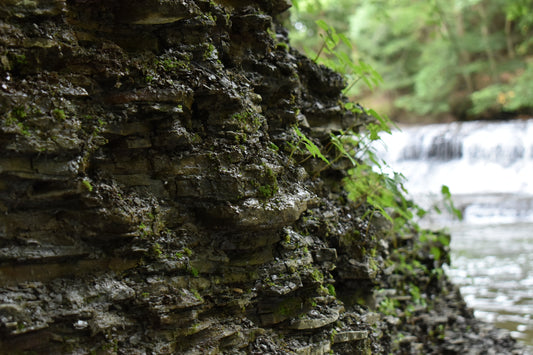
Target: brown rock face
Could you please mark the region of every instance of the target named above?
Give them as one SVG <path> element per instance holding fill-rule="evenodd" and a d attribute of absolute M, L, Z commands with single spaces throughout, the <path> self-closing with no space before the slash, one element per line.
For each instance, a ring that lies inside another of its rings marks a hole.
<path fill-rule="evenodd" d="M 419 274 L 391 274 L 387 260 L 392 248 L 377 223 L 368 228 L 364 207 L 357 208 L 347 203 L 339 183 L 344 173 L 340 166 L 323 169 L 320 162 L 290 148 L 297 138 L 290 126 L 300 123 L 318 145 L 327 140 L 329 129 L 345 128 L 365 119 L 342 110 L 342 77 L 287 48 L 287 33 L 273 18 L 291 5 L 287 0 L 230 1 L 178 0 L 0 0 L 0 353 L 145 354 L 261 354 L 386 353 L 402 349 L 406 353 L 440 351 L 447 343 L 451 352 L 471 347 L 511 349 L 514 343 L 492 329 L 477 324 L 446 277 L 435 279 L 427 275 L 438 266 L 432 259 Z M 421 297 L 431 301 L 440 324 L 432 323 L 429 307 L 418 310 L 418 318 L 408 324 L 406 313 L 383 314 L 375 307 L 378 288 L 402 302 L 399 291 L 408 281 L 425 285 Z M 429 257 L 405 241 L 404 246 L 410 257 L 425 262 Z M 413 336 L 413 342 L 394 342 L 399 331 Z M 469 332 L 475 335 L 444 343 L 445 337 Z"/>

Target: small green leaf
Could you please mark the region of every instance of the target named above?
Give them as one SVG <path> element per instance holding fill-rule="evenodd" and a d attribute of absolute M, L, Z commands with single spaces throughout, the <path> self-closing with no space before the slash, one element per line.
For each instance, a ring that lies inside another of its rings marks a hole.
<path fill-rule="evenodd" d="M 333 28 L 331 34 L 330 32 L 330 37 L 333 43 L 335 48 L 338 44 L 340 40 L 339 36 Z"/>
<path fill-rule="evenodd" d="M 372 84 L 369 79 L 365 76 L 363 76 L 362 75 L 361 80 L 363 80 L 369 89 L 373 90 L 373 88 Z"/>
<path fill-rule="evenodd" d="M 440 260 L 441 258 L 441 254 L 442 254 L 440 249 L 436 247 L 431 247 L 430 249 L 430 253 L 434 256 L 435 260 Z"/>
<path fill-rule="evenodd" d="M 329 164 L 329 160 L 323 155 L 318 147 L 306 136 L 301 132 L 297 126 L 293 126 L 293 129 L 297 135 L 300 139 L 300 142 L 303 143 L 306 148 L 310 154 L 314 157 L 318 157 L 328 164 Z"/>
<path fill-rule="evenodd" d="M 89 180 L 85 179 L 81 181 L 83 182 L 82 183 L 85 188 L 90 192 L 94 191 L 93 190 L 93 187 L 90 182 Z"/>
<path fill-rule="evenodd" d="M 438 235 L 438 241 L 445 246 L 449 246 L 451 241 L 450 235 L 442 233 Z"/>
<path fill-rule="evenodd" d="M 442 185 L 441 189 L 441 193 L 444 197 L 448 199 L 451 198 L 451 194 L 448 186 L 444 185 Z"/>
<path fill-rule="evenodd" d="M 334 54 L 342 65 L 347 66 L 349 66 L 349 63 L 351 63 L 351 60 L 347 54 L 343 52 L 336 51 Z"/>
<path fill-rule="evenodd" d="M 320 19 L 315 21 L 316 24 L 325 31 L 328 32 L 330 28 L 328 24 L 323 20 Z"/>
<path fill-rule="evenodd" d="M 343 43 L 347 46 L 352 50 L 354 48 L 350 40 L 343 34 L 339 34 L 339 37 Z"/>
<path fill-rule="evenodd" d="M 421 218 L 425 216 L 427 213 L 427 211 L 421 208 L 418 208 L 416 213 L 417 217 Z"/>

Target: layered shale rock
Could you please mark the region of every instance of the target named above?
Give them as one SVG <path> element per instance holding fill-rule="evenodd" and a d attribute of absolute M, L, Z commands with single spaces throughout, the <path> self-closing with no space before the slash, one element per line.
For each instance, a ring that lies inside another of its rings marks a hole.
<path fill-rule="evenodd" d="M 275 18 L 291 6 L 287 0 L 230 1 L 178 0 L 1 0 L 0 5 L 0 353 L 145 354 L 231 354 L 418 353 L 459 352 L 468 349 L 496 349 L 497 353 L 511 352 L 514 342 L 507 336 L 476 321 L 453 286 L 438 271 L 441 264 L 407 237 L 393 243 L 382 231 L 386 224 L 375 217 L 370 226 L 364 206 L 351 206 L 340 185 L 346 167 L 342 161 L 329 167 L 292 148 L 298 139 L 291 127 L 296 124 L 319 144 L 326 143 L 329 130 L 363 125 L 368 118 L 343 111 L 343 78 L 288 48 L 287 33 Z M 417 285 L 420 298 L 413 298 L 406 285 Z M 393 303 L 389 313 L 383 309 L 384 299 Z"/>

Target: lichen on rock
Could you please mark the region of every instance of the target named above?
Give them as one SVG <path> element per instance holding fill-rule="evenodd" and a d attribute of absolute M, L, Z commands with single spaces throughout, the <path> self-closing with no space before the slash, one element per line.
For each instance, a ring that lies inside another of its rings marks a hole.
<path fill-rule="evenodd" d="M 341 163 L 324 168 L 321 162 L 300 155 L 289 148 L 297 139 L 291 127 L 298 123 L 319 146 L 330 130 L 364 125 L 367 118 L 342 109 L 344 83 L 339 75 L 309 60 L 289 47 L 286 31 L 276 18 L 291 5 L 288 0 L 222 1 L 141 0 L 137 1 L 71 0 L 21 1 L 9 0 L 0 2 L 0 344 L 0 353 L 84 353 L 153 354 L 177 353 L 278 354 L 434 353 L 494 349 L 499 353 L 514 351 L 513 339 L 475 320 L 454 286 L 437 271 L 441 265 L 407 238 L 393 245 L 376 221 L 369 226 L 364 207 L 351 204 L 339 186 L 345 172 Z M 401 269 L 402 261 L 421 266 Z M 420 293 L 413 299 L 415 285 Z"/>

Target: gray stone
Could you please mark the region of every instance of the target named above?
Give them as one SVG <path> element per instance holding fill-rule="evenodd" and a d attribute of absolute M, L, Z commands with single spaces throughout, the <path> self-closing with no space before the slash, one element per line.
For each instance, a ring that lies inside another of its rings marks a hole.
<path fill-rule="evenodd" d="M 354 341 L 366 339 L 368 336 L 368 332 L 366 331 L 341 331 L 333 334 L 333 342 L 336 343 L 341 343 Z"/>
<path fill-rule="evenodd" d="M 319 262 L 330 261 L 334 262 L 337 258 L 337 250 L 334 248 L 324 248 L 318 250 L 314 252 L 313 256 L 315 261 Z"/>
<path fill-rule="evenodd" d="M 321 328 L 338 320 L 339 316 L 339 312 L 331 308 L 327 314 L 321 313 L 316 316 L 316 318 L 312 318 L 306 315 L 300 318 L 292 319 L 287 328 L 301 330 Z"/>

